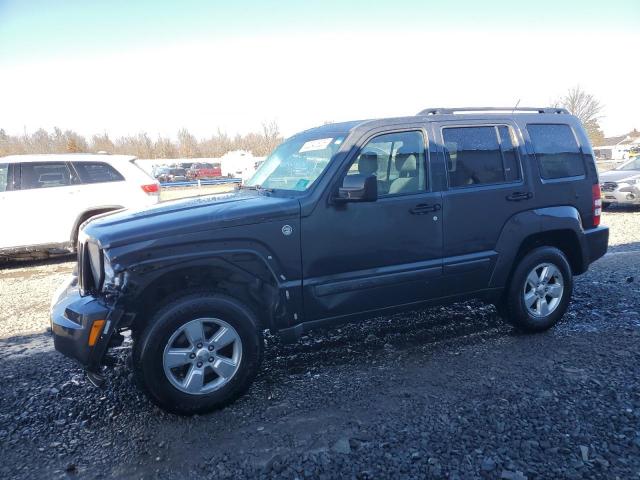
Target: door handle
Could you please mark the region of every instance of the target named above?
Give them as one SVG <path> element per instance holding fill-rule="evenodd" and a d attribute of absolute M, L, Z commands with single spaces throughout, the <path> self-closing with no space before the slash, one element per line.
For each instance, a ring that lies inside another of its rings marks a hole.
<path fill-rule="evenodd" d="M 518 201 L 527 200 L 533 198 L 533 193 L 529 192 L 514 192 L 506 197 L 506 200 L 511 201 Z"/>
<path fill-rule="evenodd" d="M 420 215 L 427 214 L 427 213 L 439 211 L 441 208 L 441 204 L 419 204 L 409 210 L 411 214 Z"/>

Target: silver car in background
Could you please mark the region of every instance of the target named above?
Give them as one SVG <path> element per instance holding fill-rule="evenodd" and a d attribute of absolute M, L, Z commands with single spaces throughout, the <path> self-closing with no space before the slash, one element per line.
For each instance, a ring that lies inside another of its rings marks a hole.
<path fill-rule="evenodd" d="M 603 209 L 613 204 L 620 205 L 640 205 L 640 155 L 628 161 L 612 170 L 601 173 L 600 176 Z"/>

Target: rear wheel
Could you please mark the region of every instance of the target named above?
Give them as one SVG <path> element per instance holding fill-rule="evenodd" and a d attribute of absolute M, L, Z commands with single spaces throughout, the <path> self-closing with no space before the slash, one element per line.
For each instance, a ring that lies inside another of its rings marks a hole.
<path fill-rule="evenodd" d="M 247 389 L 254 379 L 261 363 L 263 352 L 262 332 L 252 311 L 234 298 L 222 294 L 199 293 L 182 296 L 157 312 L 134 344 L 133 361 L 134 372 L 138 383 L 154 403 L 168 411 L 187 415 L 206 412 L 223 407 L 234 400 Z"/>
<path fill-rule="evenodd" d="M 506 292 L 506 296 L 499 311 L 502 316 L 516 327 L 525 331 L 536 332 L 547 330 L 557 323 L 567 310 L 572 295 L 573 279 L 570 266 L 563 252 L 553 247 L 540 247 L 530 252 L 524 256 L 516 268 Z"/>

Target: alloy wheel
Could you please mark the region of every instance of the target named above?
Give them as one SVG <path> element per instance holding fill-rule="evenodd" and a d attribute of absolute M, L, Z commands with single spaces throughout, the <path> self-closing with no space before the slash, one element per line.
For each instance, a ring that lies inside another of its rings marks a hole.
<path fill-rule="evenodd" d="M 563 297 L 564 289 L 564 280 L 561 272 L 556 266 L 550 263 L 543 263 L 538 265 L 530 271 L 526 278 L 523 290 L 523 296 L 524 304 L 529 314 L 535 317 L 541 318 L 546 317 L 555 311 L 559 305 Z"/>
<path fill-rule="evenodd" d="M 207 394 L 221 388 L 229 382 L 237 372 L 242 358 L 242 344 L 241 339 L 236 329 L 226 322 L 217 318 L 198 318 L 184 324 L 174 332 L 166 344 L 163 354 L 163 366 L 166 377 L 175 388 L 185 393 L 195 395 Z"/>

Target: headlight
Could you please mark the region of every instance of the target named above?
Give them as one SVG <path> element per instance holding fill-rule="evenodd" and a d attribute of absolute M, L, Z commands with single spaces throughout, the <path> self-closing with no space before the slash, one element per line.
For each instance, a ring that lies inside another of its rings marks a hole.
<path fill-rule="evenodd" d="M 103 253 L 103 270 L 104 274 L 103 289 L 106 289 L 107 286 L 116 287 L 116 288 L 122 286 L 124 273 L 120 272 L 116 274 L 114 270 L 110 260 L 107 255 Z"/>
<path fill-rule="evenodd" d="M 640 179 L 629 179 L 624 182 L 627 183 L 631 185 L 633 185 L 637 184 L 640 180 Z"/>
<path fill-rule="evenodd" d="M 93 280 L 93 286 L 96 290 L 100 290 L 102 286 L 103 274 L 103 256 L 101 251 L 98 245 L 90 241 L 88 243 L 89 259 L 90 267 L 92 272 Z"/>
<path fill-rule="evenodd" d="M 112 284 L 114 281 L 115 274 L 110 261 L 106 255 L 103 256 L 104 279 L 104 284 Z"/>

